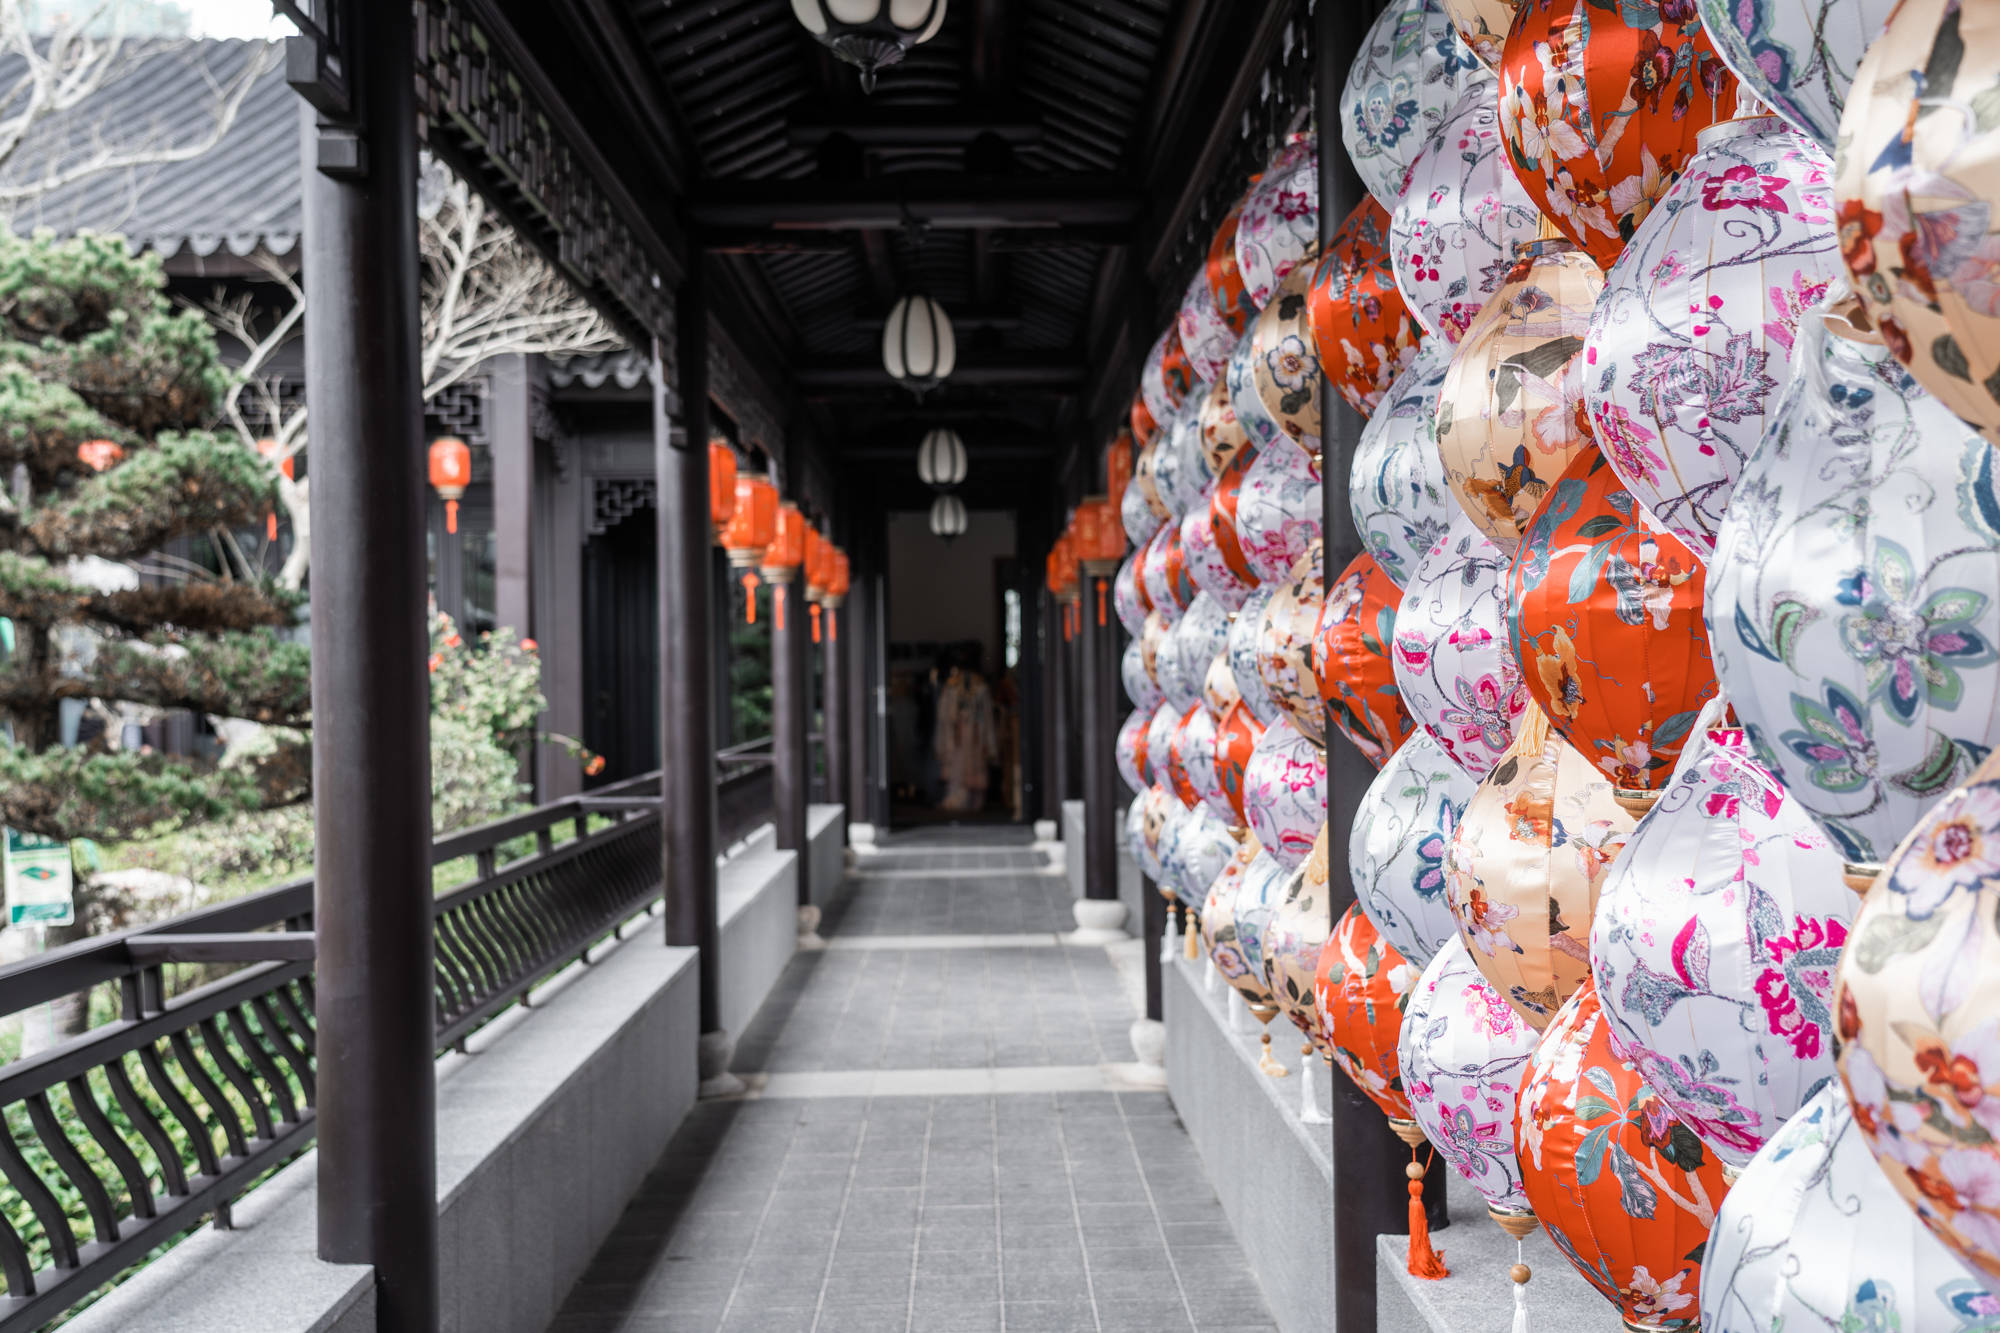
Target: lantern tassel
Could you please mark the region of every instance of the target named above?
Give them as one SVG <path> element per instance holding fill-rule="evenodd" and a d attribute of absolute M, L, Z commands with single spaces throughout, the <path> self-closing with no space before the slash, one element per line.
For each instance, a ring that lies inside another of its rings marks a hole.
<path fill-rule="evenodd" d="M 755 591 L 759 583 L 759 579 L 755 572 L 746 571 L 741 578 L 741 584 L 745 593 L 746 624 L 753 626 L 756 622 L 756 602 Z"/>
<path fill-rule="evenodd" d="M 458 530 L 458 501 L 454 499 L 446 499 L 446 525 L 448 534 L 456 534 Z"/>
<path fill-rule="evenodd" d="M 837 611 L 829 607 L 827 614 L 827 631 L 829 642 L 838 642 L 838 618 Z"/>
<path fill-rule="evenodd" d="M 786 627 L 786 584 L 782 582 L 774 583 L 773 606 L 774 632 L 783 633 Z"/>
<path fill-rule="evenodd" d="M 1524 1261 L 1523 1242 L 1517 1238 L 1517 1261 L 1512 1273 L 1514 1284 L 1513 1290 L 1514 1310 L 1511 1333 L 1529 1333 L 1529 1329 L 1525 1288 L 1530 1272 Z"/>
<path fill-rule="evenodd" d="M 810 609 L 812 628 L 812 642 L 818 645 L 821 641 L 821 606 L 817 603 L 812 603 Z"/>
<path fill-rule="evenodd" d="M 1409 1233 L 1407 1270 L 1411 1275 L 1430 1280 L 1437 1280 L 1449 1276 L 1449 1270 L 1444 1266 L 1441 1255 L 1432 1248 L 1426 1209 L 1423 1198 L 1424 1180 L 1428 1165 L 1418 1165 L 1416 1148 L 1413 1148 L 1408 1175 L 1408 1215 Z"/>
<path fill-rule="evenodd" d="M 1105 581 L 1097 581 L 1097 622 L 1101 628 L 1107 624 L 1106 605 L 1108 586 Z"/>

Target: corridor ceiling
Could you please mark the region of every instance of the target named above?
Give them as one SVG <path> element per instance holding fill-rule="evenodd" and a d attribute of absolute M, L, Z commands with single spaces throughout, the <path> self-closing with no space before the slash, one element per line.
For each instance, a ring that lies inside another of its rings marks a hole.
<path fill-rule="evenodd" d="M 1259 79 L 1305 6 L 1285 0 L 951 0 L 941 32 L 883 73 L 873 95 L 800 25 L 784 0 L 497 0 L 640 198 L 670 199 L 684 244 L 710 253 L 711 304 L 732 340 L 784 390 L 788 415 L 814 439 L 830 465 L 910 459 L 925 428 L 944 423 L 962 431 L 979 481 L 1017 476 L 1047 496 L 1052 464 L 1102 444 L 1126 407 L 1145 346 L 1165 323 L 1220 212 L 1209 184 L 1226 172 L 1237 175 L 1243 113 L 1268 89 Z M 921 285 L 946 306 L 958 331 L 958 372 L 920 402 L 881 369 L 882 321 L 898 295 Z"/>

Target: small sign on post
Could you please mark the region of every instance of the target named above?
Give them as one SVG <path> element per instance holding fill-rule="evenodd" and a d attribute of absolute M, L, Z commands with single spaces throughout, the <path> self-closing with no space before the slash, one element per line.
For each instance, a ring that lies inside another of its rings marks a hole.
<path fill-rule="evenodd" d="M 4 873 L 8 921 L 10 925 L 68 926 L 74 922 L 73 873 L 69 843 L 10 828 L 5 830 Z"/>

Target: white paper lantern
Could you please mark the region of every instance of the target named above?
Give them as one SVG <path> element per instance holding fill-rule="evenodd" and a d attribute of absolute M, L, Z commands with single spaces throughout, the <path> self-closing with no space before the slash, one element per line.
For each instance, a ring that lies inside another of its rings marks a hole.
<path fill-rule="evenodd" d="M 948 428 L 936 428 L 926 434 L 920 444 L 918 458 L 919 479 L 935 489 L 944 489 L 963 483 L 967 473 L 967 456 L 964 444 L 957 432 Z"/>
<path fill-rule="evenodd" d="M 1637 230 L 1609 272 L 1585 342 L 1582 379 L 1595 437 L 1613 470 L 1645 508 L 1706 561 L 1735 484 L 1785 386 L 1800 318 L 1819 303 L 1842 270 L 1834 224 L 1830 161 L 1819 147 L 1768 115 L 1726 121 L 1700 131 L 1696 154 Z"/>
<path fill-rule="evenodd" d="M 1357 531 L 1378 564 L 1399 587 L 1407 587 L 1423 555 L 1443 536 L 1460 507 L 1450 491 L 1435 443 L 1435 416 L 1439 391 L 1450 363 L 1450 345 L 1432 337 L 1419 346 L 1414 363 L 1400 377 L 1363 428 L 1353 456 L 1349 478 L 1349 502 Z"/>
<path fill-rule="evenodd" d="M 947 379 L 955 368 L 955 339 L 951 321 L 941 305 L 925 294 L 913 294 L 899 299 L 892 308 L 885 326 L 882 347 L 884 367 L 894 379 L 922 393 Z"/>
<path fill-rule="evenodd" d="M 1368 787 L 1352 825 L 1349 849 L 1351 874 L 1358 902 L 1381 934 L 1404 958 L 1420 968 L 1457 935 L 1457 925 L 1444 895 L 1444 864 L 1456 825 L 1478 785 L 1426 733 L 1418 732 L 1395 751 Z"/>

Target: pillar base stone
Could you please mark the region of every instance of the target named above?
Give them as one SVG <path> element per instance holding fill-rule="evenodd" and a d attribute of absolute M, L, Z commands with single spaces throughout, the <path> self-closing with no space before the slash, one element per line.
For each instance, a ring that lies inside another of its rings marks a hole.
<path fill-rule="evenodd" d="M 1163 1021 L 1143 1018 L 1134 1022 L 1129 1029 L 1129 1039 L 1136 1057 L 1141 1064 L 1152 1067 L 1163 1067 L 1166 1042 L 1166 1029 Z"/>
<path fill-rule="evenodd" d="M 797 908 L 797 949 L 801 951 L 820 951 L 826 948 L 826 940 L 817 932 L 823 913 L 818 905 L 805 905 Z"/>
<path fill-rule="evenodd" d="M 703 1099 L 723 1098 L 740 1095 L 746 1089 L 743 1081 L 728 1070 L 735 1043 L 730 1034 L 720 1028 L 701 1034 L 698 1040 L 698 1070 L 700 1077 L 698 1096 Z"/>
<path fill-rule="evenodd" d="M 849 845 L 853 847 L 872 847 L 876 844 L 877 832 L 874 824 L 866 822 L 850 822 L 847 829 Z"/>
<path fill-rule="evenodd" d="M 1128 916 L 1128 909 L 1125 903 L 1116 899 L 1079 898 L 1073 901 L 1073 911 L 1078 930 L 1065 937 L 1070 944 L 1114 944 L 1128 937 L 1122 928 Z"/>
<path fill-rule="evenodd" d="M 1057 821 L 1050 819 L 1039 819 L 1034 822 L 1033 829 L 1033 837 L 1036 842 L 1057 842 L 1059 835 Z"/>

